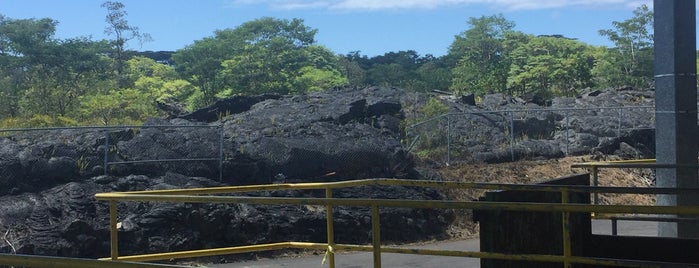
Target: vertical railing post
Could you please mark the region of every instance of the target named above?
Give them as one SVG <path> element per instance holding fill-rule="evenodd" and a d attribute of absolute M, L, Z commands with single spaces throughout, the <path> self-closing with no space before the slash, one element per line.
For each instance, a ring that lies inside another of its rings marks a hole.
<path fill-rule="evenodd" d="M 335 267 L 334 244 L 334 236 L 333 213 L 333 207 L 330 203 L 326 207 L 326 216 L 327 236 L 327 240 L 328 248 L 326 254 L 329 266 L 329 268 L 333 268 Z M 326 199 L 332 198 L 332 188 L 326 187 L 325 192 L 326 190 Z"/>
<path fill-rule="evenodd" d="M 612 235 L 614 236 L 618 235 L 618 219 L 615 217 L 611 217 L 612 229 Z"/>
<path fill-rule="evenodd" d="M 105 132 L 104 156 L 103 163 L 104 174 L 105 176 L 108 175 L 108 170 L 109 160 L 108 156 L 109 156 L 109 131 L 108 129 L 105 129 L 104 134 Z"/>
<path fill-rule="evenodd" d="M 447 126 L 447 158 L 446 165 L 448 166 L 450 165 L 451 151 L 451 127 L 450 118 L 449 114 L 446 114 Z"/>
<path fill-rule="evenodd" d="M 593 186 L 596 187 L 599 185 L 598 172 L 598 167 L 596 166 L 592 166 L 591 170 L 591 174 L 593 179 Z M 593 203 L 594 205 L 598 205 L 599 203 L 599 195 L 598 191 L 594 191 L 593 196 Z"/>
<path fill-rule="evenodd" d="M 222 181 L 223 173 L 224 152 L 224 130 L 222 122 L 219 126 L 219 136 L 220 134 L 219 141 L 219 181 Z"/>
<path fill-rule="evenodd" d="M 572 256 L 572 248 L 571 233 L 570 212 L 565 210 L 562 214 L 562 230 L 563 250 L 564 264 L 564 268 L 572 268 L 571 258 Z M 569 190 L 561 190 L 561 202 L 564 204 L 569 203 Z"/>
<path fill-rule="evenodd" d="M 372 205 L 372 236 L 373 256 L 374 268 L 381 268 L 381 252 L 380 231 L 380 227 L 379 210 L 378 205 Z"/>
<path fill-rule="evenodd" d="M 110 236 L 111 256 L 111 260 L 118 260 L 118 245 L 117 212 L 117 204 L 115 200 L 109 200 L 110 225 Z"/>

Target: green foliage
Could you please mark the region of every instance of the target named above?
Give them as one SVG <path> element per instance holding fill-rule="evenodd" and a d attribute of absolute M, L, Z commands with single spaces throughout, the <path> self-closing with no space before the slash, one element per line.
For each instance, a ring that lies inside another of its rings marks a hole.
<path fill-rule="evenodd" d="M 542 37 L 526 36 L 510 53 L 510 68 L 508 78 L 509 93 L 513 95 L 537 92 L 541 96 L 549 96 L 556 95 L 573 96 L 577 94 L 577 90 L 593 85 L 591 70 L 595 61 L 592 47 L 581 42 L 561 37 Z"/>
<path fill-rule="evenodd" d="M 316 92 L 323 91 L 330 88 L 347 84 L 348 82 L 347 78 L 342 76 L 337 70 L 324 70 L 311 66 L 305 66 L 299 70 L 300 76 L 297 76 L 294 82 L 298 89 L 303 89 L 308 92 Z"/>
<path fill-rule="evenodd" d="M 217 98 L 241 94 L 279 93 L 280 94 L 296 94 L 319 89 L 324 86 L 345 83 L 337 64 L 337 57 L 326 48 L 314 44 L 317 30 L 306 27 L 301 19 L 285 20 L 270 18 L 261 18 L 243 24 L 236 28 L 217 31 L 214 36 L 200 40 L 173 55 L 177 72 L 202 92 L 190 96 L 192 100 L 202 104 L 209 104 Z M 311 85 L 312 89 L 306 88 Z"/>
<path fill-rule="evenodd" d="M 507 85 L 507 74 L 509 70 L 509 65 L 505 43 L 506 37 L 513 32 L 514 22 L 506 20 L 501 14 L 469 19 L 470 29 L 457 36 L 450 48 L 449 54 L 458 61 L 452 71 L 453 76 L 450 88 L 452 92 L 461 94 L 468 93 L 474 93 L 479 95 L 494 92 L 501 92 L 505 90 Z"/>
<path fill-rule="evenodd" d="M 127 62 L 126 75 L 129 80 L 129 84 L 133 84 L 133 88 L 144 94 L 149 96 L 158 102 L 167 103 L 181 103 L 186 102 L 188 98 L 194 94 L 198 89 L 186 80 L 180 79 L 173 67 L 156 62 L 151 59 L 143 57 L 134 57 Z"/>
<path fill-rule="evenodd" d="M 370 58 L 361 55 L 356 51 L 343 56 L 339 61 L 343 75 L 347 77 L 350 85 L 360 86 L 369 85 L 394 86 L 413 91 L 428 91 L 433 89 L 446 90 L 451 82 L 451 75 L 449 69 L 444 62 L 442 58 L 438 58 L 431 55 L 419 56 L 418 53 L 412 50 L 407 51 L 389 52 L 382 55 Z"/>
<path fill-rule="evenodd" d="M 630 85 L 639 88 L 648 88 L 652 82 L 653 70 L 653 14 L 647 5 L 642 5 L 633 11 L 634 17 L 623 21 L 613 21 L 614 29 L 599 30 L 600 35 L 604 36 L 614 43 L 615 47 L 610 49 L 600 61 L 593 72 L 600 77 L 601 86 L 614 86 Z"/>
<path fill-rule="evenodd" d="M 440 100 L 434 97 L 430 97 L 428 101 L 420 110 L 422 117 L 426 119 L 429 118 L 447 113 L 449 111 L 449 107 L 441 102 Z"/>
<path fill-rule="evenodd" d="M 156 115 L 157 112 L 150 101 L 152 97 L 136 89 L 122 89 L 118 90 L 113 90 L 105 94 L 88 95 L 81 98 L 82 107 L 80 113 L 88 118 L 99 118 L 101 124 L 106 125 L 144 121 L 148 117 Z"/>
<path fill-rule="evenodd" d="M 514 31 L 514 23 L 499 15 L 485 16 L 468 19 L 469 28 L 456 37 L 445 56 L 420 55 L 412 50 L 392 52 L 370 58 L 355 52 L 339 56 L 314 41 L 317 30 L 307 27 L 301 19 L 260 18 L 231 29 L 223 29 L 172 54 L 165 52 L 141 53 L 156 55 L 170 66 L 144 57 L 131 57 L 137 53 L 127 50 L 127 43 L 132 40 L 147 41 L 149 37 L 127 22 L 125 7 L 121 2 L 106 1 L 103 5 L 107 10 L 106 31 L 114 39 L 96 41 L 85 38 L 58 39 L 54 36 L 58 22 L 49 18 L 35 19 L 13 19 L 0 15 L 0 127 L 55 126 L 61 125 L 137 123 L 151 116 L 158 116 L 157 103 L 181 105 L 191 110 L 209 105 L 217 99 L 234 95 L 267 93 L 296 94 L 319 91 L 347 84 L 356 86 L 377 85 L 403 88 L 411 91 L 450 90 L 456 94 L 498 92 L 515 95 L 536 93 L 540 96 L 575 95 L 578 89 L 589 87 L 613 87 L 628 85 L 644 88 L 651 84 L 653 56 L 652 11 L 646 6 L 638 7 L 629 20 L 615 21 L 612 29 L 601 30 L 600 34 L 615 43 L 613 48 L 595 47 L 560 36 L 534 36 Z M 448 107 L 436 99 L 430 99 L 421 110 L 424 116 L 434 116 L 448 112 Z"/>
<path fill-rule="evenodd" d="M 127 59 L 126 47 L 128 42 L 135 39 L 141 43 L 150 41 L 151 39 L 150 35 L 145 33 L 141 33 L 138 27 L 129 24 L 126 17 L 128 13 L 126 12 L 124 4 L 118 1 L 106 1 L 101 6 L 107 9 L 107 13 L 105 20 L 108 24 L 104 32 L 109 36 L 114 35 L 114 40 L 110 43 L 114 48 L 114 54 L 115 66 L 117 77 L 117 82 L 119 86 L 123 88 L 129 86 L 128 81 L 124 74 L 125 63 Z"/>
<path fill-rule="evenodd" d="M 19 126 L 21 127 L 28 128 L 49 127 L 70 126 L 74 126 L 78 125 L 78 121 L 74 119 L 66 117 L 61 116 L 53 117 L 49 115 L 41 114 L 36 114 L 29 118 L 28 118 L 24 124 Z"/>

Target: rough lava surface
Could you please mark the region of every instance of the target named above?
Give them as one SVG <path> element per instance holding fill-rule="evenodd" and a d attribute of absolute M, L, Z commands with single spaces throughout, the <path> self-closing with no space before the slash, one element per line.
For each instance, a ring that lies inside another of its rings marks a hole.
<path fill-rule="evenodd" d="M 410 144 L 415 135 L 430 136 L 430 131 L 439 131 L 444 125 L 423 129 L 413 124 L 422 120 L 419 111 L 433 95 L 392 88 L 369 87 L 365 88 L 343 88 L 297 96 L 263 95 L 222 100 L 210 107 L 176 118 L 151 119 L 140 128 L 79 129 L 3 133 L 0 142 L 0 252 L 96 258 L 109 255 L 108 203 L 95 201 L 94 194 L 103 192 L 317 181 L 337 181 L 367 178 L 437 179 L 431 161 L 419 152 L 433 153 L 444 146 L 440 143 L 419 147 Z M 652 157 L 654 152 L 652 114 L 641 109 L 618 112 L 567 110 L 540 112 L 494 113 L 490 111 L 653 105 L 653 92 L 626 89 L 584 92 L 579 97 L 554 99 L 547 107 L 498 94 L 485 96 L 478 104 L 460 99 L 443 98 L 442 102 L 453 115 L 449 117 L 451 148 L 456 153 L 452 161 L 457 164 L 508 162 L 513 160 L 555 158 L 565 155 L 614 154 L 624 157 Z M 125 255 L 285 241 L 323 242 L 325 238 L 325 213 L 323 208 L 310 206 L 278 206 L 120 202 L 119 207 L 119 231 L 120 253 Z M 383 241 L 396 243 L 446 238 L 455 218 L 454 212 L 436 210 L 384 208 L 381 212 Z M 370 241 L 370 214 L 367 208 L 337 207 L 334 211 L 337 243 L 366 243 Z M 390 188 L 374 186 L 336 190 L 333 197 L 444 199 L 444 194 L 436 190 L 405 187 Z M 104 176 L 105 155 L 110 162 L 164 159 L 218 158 L 221 154 L 225 161 L 155 162 L 136 164 L 110 164 Z M 246 194 L 256 196 L 319 197 L 325 193 L 314 191 L 274 191 Z"/>

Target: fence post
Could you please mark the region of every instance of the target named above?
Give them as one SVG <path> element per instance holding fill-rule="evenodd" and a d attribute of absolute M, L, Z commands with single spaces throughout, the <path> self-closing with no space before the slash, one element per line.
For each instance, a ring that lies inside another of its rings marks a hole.
<path fill-rule="evenodd" d="M 380 231 L 380 221 L 379 217 L 380 217 L 378 205 L 372 205 L 372 238 L 373 254 L 374 268 L 381 268 L 381 252 Z"/>
<path fill-rule="evenodd" d="M 224 150 L 224 145 L 223 147 L 224 139 L 224 132 L 223 123 L 219 124 L 219 132 L 220 136 L 219 141 L 219 181 L 222 181 L 223 173 Z"/>
<path fill-rule="evenodd" d="M 451 132 L 450 115 L 448 114 L 446 115 L 447 123 L 447 158 L 446 165 L 448 166 L 450 165 L 451 149 L 450 151 L 451 140 L 450 135 L 451 137 Z"/>
<path fill-rule="evenodd" d="M 624 109 L 620 107 L 618 110 L 618 123 L 617 134 L 617 138 L 621 137 L 622 117 L 622 109 Z"/>
<path fill-rule="evenodd" d="M 108 157 L 109 153 L 109 130 L 107 129 L 106 128 L 104 132 L 105 134 L 104 154 L 104 160 L 103 164 L 104 170 L 104 174 L 105 176 L 108 175 L 108 167 L 109 161 Z"/>
<path fill-rule="evenodd" d="M 569 142 L 570 144 L 569 135 L 569 130 L 570 126 L 569 119 L 569 112 L 567 111 L 565 112 L 566 122 L 566 151 L 565 155 L 568 156 L 569 154 Z"/>
<path fill-rule="evenodd" d="M 515 161 L 514 150 L 514 111 L 511 111 L 510 114 L 510 147 L 511 159 L 513 162 Z"/>
<path fill-rule="evenodd" d="M 572 266 L 571 257 L 572 259 L 572 249 L 571 232 L 570 211 L 564 211 L 562 215 L 562 232 L 563 248 L 564 268 L 571 268 Z M 565 204 L 569 203 L 569 191 L 566 189 L 561 191 L 561 203 Z"/>
<path fill-rule="evenodd" d="M 110 224 L 110 244 L 111 260 L 118 260 L 118 232 L 117 204 L 115 200 L 109 200 Z"/>

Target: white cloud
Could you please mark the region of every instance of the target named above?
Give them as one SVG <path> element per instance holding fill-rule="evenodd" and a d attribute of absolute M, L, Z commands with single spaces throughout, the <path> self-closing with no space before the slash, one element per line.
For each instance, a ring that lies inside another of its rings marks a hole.
<path fill-rule="evenodd" d="M 234 4 L 244 5 L 259 4 L 266 5 L 278 9 L 322 9 L 345 10 L 380 10 L 403 9 L 432 9 L 440 7 L 445 7 L 461 5 L 479 4 L 489 6 L 495 9 L 508 10 L 529 10 L 546 9 L 568 7 L 601 7 L 616 6 L 633 8 L 643 4 L 648 4 L 653 1 L 647 0 L 232 0 Z"/>

